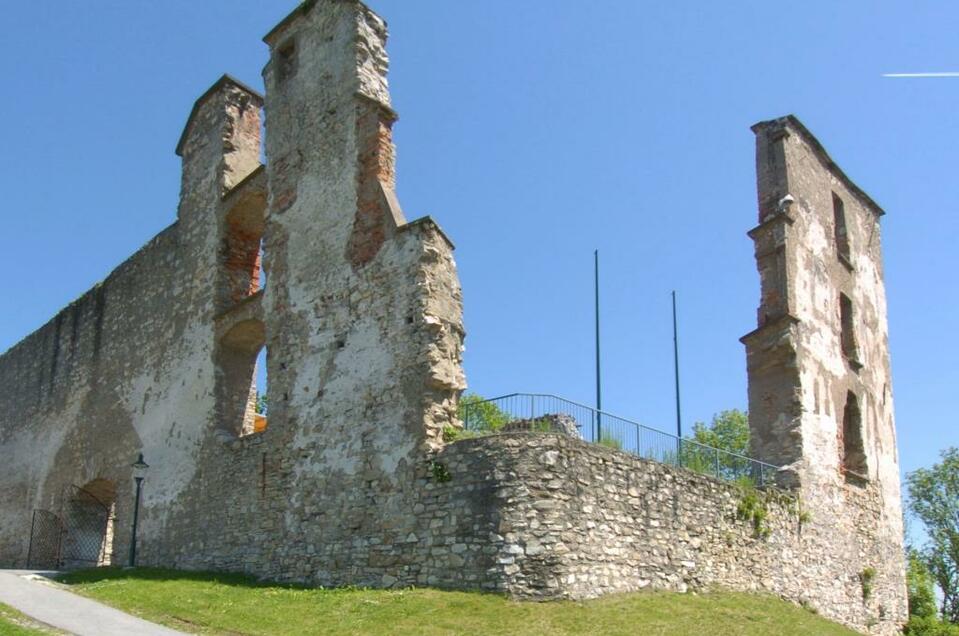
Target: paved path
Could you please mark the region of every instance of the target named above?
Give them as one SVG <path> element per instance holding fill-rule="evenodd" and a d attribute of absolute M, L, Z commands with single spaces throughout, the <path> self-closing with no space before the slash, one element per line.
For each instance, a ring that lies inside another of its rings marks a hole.
<path fill-rule="evenodd" d="M 0 602 L 14 608 L 38 621 L 80 636 L 178 636 L 184 633 L 151 623 L 81 596 L 69 592 L 45 578 L 41 572 L 17 570 L 0 570 Z"/>

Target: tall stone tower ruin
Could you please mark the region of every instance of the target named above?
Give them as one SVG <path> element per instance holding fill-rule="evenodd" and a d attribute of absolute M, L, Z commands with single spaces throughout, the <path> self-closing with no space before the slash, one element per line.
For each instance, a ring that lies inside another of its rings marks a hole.
<path fill-rule="evenodd" d="M 755 124 L 759 225 L 751 231 L 761 282 L 758 328 L 741 339 L 746 346 L 749 386 L 749 415 L 754 457 L 783 466 L 782 483 L 797 488 L 802 506 L 821 527 L 810 538 L 824 550 L 851 555 L 853 563 L 839 584 L 854 588 L 872 570 L 884 596 L 876 615 L 904 616 L 902 509 L 892 395 L 880 230 L 881 208 L 843 173 L 812 134 L 793 116 Z"/>

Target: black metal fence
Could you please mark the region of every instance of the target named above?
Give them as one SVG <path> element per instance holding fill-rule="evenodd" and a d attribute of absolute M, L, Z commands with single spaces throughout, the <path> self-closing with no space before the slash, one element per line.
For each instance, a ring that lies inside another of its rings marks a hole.
<path fill-rule="evenodd" d="M 497 432 L 510 422 L 518 420 L 533 420 L 549 415 L 565 415 L 574 419 L 584 440 L 628 452 L 643 458 L 682 467 L 729 481 L 746 479 L 760 486 L 774 483 L 778 467 L 735 453 L 701 444 L 692 440 L 679 437 L 597 409 L 553 395 L 515 393 L 483 401 L 462 403 L 460 413 L 465 429 L 477 432 Z"/>

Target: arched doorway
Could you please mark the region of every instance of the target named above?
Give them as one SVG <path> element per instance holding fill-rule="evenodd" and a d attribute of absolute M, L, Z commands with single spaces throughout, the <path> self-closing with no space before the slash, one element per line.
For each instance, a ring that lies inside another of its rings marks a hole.
<path fill-rule="evenodd" d="M 113 558 L 113 544 L 114 534 L 116 489 L 114 483 L 105 479 L 96 479 L 81 487 L 73 486 L 69 497 L 66 502 L 63 515 L 64 531 L 62 565 L 65 569 L 111 565 Z"/>

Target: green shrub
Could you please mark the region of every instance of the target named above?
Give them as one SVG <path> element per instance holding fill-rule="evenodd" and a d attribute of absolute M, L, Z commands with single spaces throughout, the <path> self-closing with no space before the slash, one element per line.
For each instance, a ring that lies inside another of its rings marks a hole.
<path fill-rule="evenodd" d="M 742 497 L 737 507 L 737 517 L 742 520 L 751 522 L 756 537 L 765 539 L 771 534 L 771 530 L 766 523 L 768 512 L 765 498 L 756 488 L 752 481 L 748 478 L 741 478 L 735 482 L 742 492 Z"/>
<path fill-rule="evenodd" d="M 430 461 L 430 468 L 433 478 L 439 483 L 443 483 L 451 481 L 452 477 L 446 465 L 440 462 L 434 461 Z"/>
<path fill-rule="evenodd" d="M 715 450 L 691 443 L 683 443 L 681 446 L 681 451 L 680 455 L 682 467 L 699 473 L 718 477 L 717 472 L 716 458 L 717 454 Z"/>
<path fill-rule="evenodd" d="M 622 450 L 623 446 L 622 441 L 617 437 L 609 433 L 604 432 L 600 434 L 600 438 L 597 443 L 599 445 L 617 450 Z"/>
<path fill-rule="evenodd" d="M 859 576 L 862 592 L 862 597 L 864 601 L 868 600 L 872 593 L 873 589 L 873 584 L 876 574 L 876 570 L 872 567 L 866 567 L 860 572 Z"/>
<path fill-rule="evenodd" d="M 495 403 L 488 401 L 476 394 L 466 394 L 460 398 L 457 408 L 457 416 L 469 430 L 479 431 L 496 432 L 513 419 L 510 415 L 499 408 Z"/>
<path fill-rule="evenodd" d="M 545 433 L 552 432 L 553 428 L 551 419 L 545 416 L 533 420 L 530 424 L 530 432 L 538 432 Z"/>
<path fill-rule="evenodd" d="M 447 425 L 448 426 L 444 426 L 442 435 L 443 441 L 448 443 L 464 439 L 469 439 L 481 436 L 481 432 Z"/>
<path fill-rule="evenodd" d="M 909 636 L 959 636 L 959 625 L 948 623 L 931 616 L 911 616 L 909 621 L 904 627 L 904 635 Z"/>
<path fill-rule="evenodd" d="M 909 612 L 911 617 L 934 618 L 937 613 L 933 577 L 921 555 L 910 547 L 907 552 L 907 588 Z"/>

